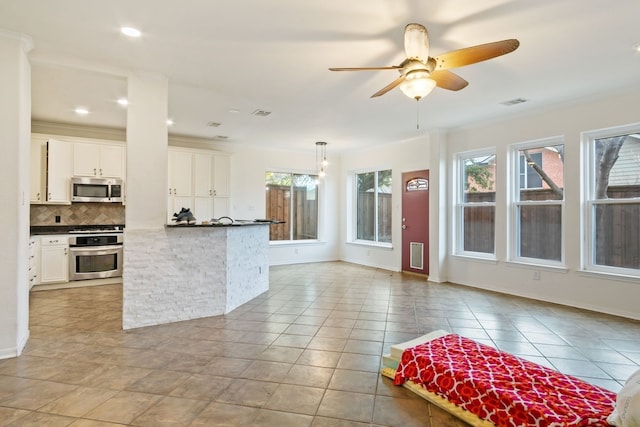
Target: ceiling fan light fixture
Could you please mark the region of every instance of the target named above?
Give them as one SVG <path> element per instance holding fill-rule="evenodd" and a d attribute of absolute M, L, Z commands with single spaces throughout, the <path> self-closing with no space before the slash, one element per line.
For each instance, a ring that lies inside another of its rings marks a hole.
<path fill-rule="evenodd" d="M 437 82 L 425 76 L 417 76 L 410 79 L 408 75 L 407 78 L 400 84 L 400 88 L 403 93 L 410 98 L 414 99 L 419 100 L 430 93 L 434 89 Z"/>

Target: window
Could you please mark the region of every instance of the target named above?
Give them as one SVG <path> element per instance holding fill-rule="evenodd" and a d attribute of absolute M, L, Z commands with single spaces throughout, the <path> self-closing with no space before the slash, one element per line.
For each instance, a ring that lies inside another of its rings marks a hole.
<path fill-rule="evenodd" d="M 612 129 L 585 133 L 583 137 L 586 159 L 586 165 L 585 208 L 587 249 L 585 253 L 585 266 L 589 270 L 636 276 L 640 276 L 640 124 Z"/>
<path fill-rule="evenodd" d="M 469 254 L 485 256 L 495 254 L 495 186 L 496 156 L 494 150 L 467 153 L 460 153 L 457 160 L 459 181 L 457 196 L 457 225 L 456 254 Z"/>
<path fill-rule="evenodd" d="M 392 213 L 392 170 L 383 170 L 381 171 L 369 172 L 356 174 L 356 239 L 376 242 L 391 243 Z"/>
<path fill-rule="evenodd" d="M 318 192 L 317 177 L 313 175 L 271 172 L 266 172 L 266 218 L 284 222 L 282 224 L 270 224 L 270 241 L 312 240 L 318 238 Z"/>
<path fill-rule="evenodd" d="M 513 175 L 517 182 L 512 183 L 511 223 L 513 226 L 511 236 L 511 258 L 515 260 L 560 266 L 563 262 L 564 163 L 564 146 L 560 137 L 512 145 L 513 159 L 512 168 L 518 172 Z"/>

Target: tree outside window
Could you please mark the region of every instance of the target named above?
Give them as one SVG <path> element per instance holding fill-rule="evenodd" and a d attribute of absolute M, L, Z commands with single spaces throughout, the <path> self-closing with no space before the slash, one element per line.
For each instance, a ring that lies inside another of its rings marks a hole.
<path fill-rule="evenodd" d="M 563 240 L 564 180 L 564 145 L 558 143 L 559 139 L 555 139 L 515 145 L 515 168 L 518 172 L 516 179 L 512 214 L 515 231 L 512 235 L 514 242 L 512 246 L 515 252 L 512 256 L 516 259 L 534 259 L 551 264 L 557 264 L 563 262 Z"/>
<path fill-rule="evenodd" d="M 357 224 L 356 229 L 356 239 L 362 240 L 387 243 L 391 243 L 392 215 L 392 170 L 378 171 L 356 174 L 356 209 L 357 213 L 356 220 Z"/>
<path fill-rule="evenodd" d="M 317 176 L 313 175 L 273 172 L 266 172 L 266 218 L 283 222 L 281 224 L 270 224 L 270 241 L 303 240 L 313 240 L 318 238 L 318 193 Z"/>
<path fill-rule="evenodd" d="M 461 187 L 458 193 L 458 227 L 456 243 L 457 253 L 495 254 L 495 209 L 496 159 L 495 152 L 491 150 L 482 152 L 462 153 L 458 155 L 458 164 Z"/>
<path fill-rule="evenodd" d="M 637 126 L 602 132 L 595 132 L 597 136 L 588 137 L 588 143 L 590 181 L 587 205 L 588 236 L 590 241 L 589 258 L 586 263 L 588 268 L 602 271 L 634 275 L 640 275 L 640 130 Z"/>

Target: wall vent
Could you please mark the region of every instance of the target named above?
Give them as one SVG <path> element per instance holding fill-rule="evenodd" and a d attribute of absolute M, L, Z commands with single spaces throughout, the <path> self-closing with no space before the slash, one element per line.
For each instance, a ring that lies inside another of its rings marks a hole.
<path fill-rule="evenodd" d="M 528 100 L 521 98 L 516 98 L 514 99 L 502 102 L 500 103 L 503 105 L 507 106 L 511 106 L 527 102 Z"/>
<path fill-rule="evenodd" d="M 207 123 L 207 126 L 210 127 L 218 127 L 222 125 L 220 124 L 222 123 L 211 121 Z"/>
<path fill-rule="evenodd" d="M 271 112 L 263 110 L 259 110 L 259 109 L 252 112 L 252 115 L 256 116 L 265 117 L 271 114 Z"/>

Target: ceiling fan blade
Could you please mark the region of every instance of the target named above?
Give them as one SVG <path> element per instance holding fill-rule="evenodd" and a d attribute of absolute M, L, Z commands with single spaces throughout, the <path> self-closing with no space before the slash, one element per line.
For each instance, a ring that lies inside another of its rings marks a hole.
<path fill-rule="evenodd" d="M 423 25 L 415 23 L 410 23 L 405 27 L 404 40 L 405 53 L 408 59 L 416 59 L 425 64 L 426 64 L 429 58 L 429 42 L 427 29 Z"/>
<path fill-rule="evenodd" d="M 372 95 L 371 98 L 377 97 L 383 95 L 398 86 L 405 80 L 405 76 L 401 76 L 389 84 Z"/>
<path fill-rule="evenodd" d="M 467 86 L 468 82 L 464 79 L 456 74 L 450 71 L 446 70 L 438 70 L 431 73 L 430 78 L 436 82 L 437 87 L 444 89 L 455 91 L 461 90 Z"/>
<path fill-rule="evenodd" d="M 453 51 L 440 55 L 434 58 L 437 64 L 435 70 L 441 70 L 455 68 L 472 64 L 490 59 L 507 54 L 517 49 L 520 42 L 516 39 L 508 39 L 500 41 L 474 46 Z"/>
<path fill-rule="evenodd" d="M 401 69 L 404 67 L 400 66 L 387 66 L 383 67 L 332 67 L 328 69 L 331 71 L 366 71 L 387 70 L 394 70 Z"/>

